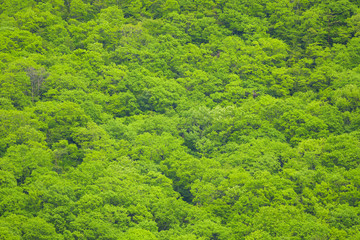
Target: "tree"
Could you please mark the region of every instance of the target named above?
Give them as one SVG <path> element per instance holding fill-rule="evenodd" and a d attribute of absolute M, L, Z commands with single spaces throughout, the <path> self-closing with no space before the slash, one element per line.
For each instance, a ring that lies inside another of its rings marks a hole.
<path fill-rule="evenodd" d="M 27 75 L 30 77 L 31 85 L 32 102 L 34 103 L 34 98 L 40 96 L 41 92 L 42 91 L 40 91 L 43 84 L 48 75 L 45 71 L 45 69 L 43 68 L 39 70 L 34 69 L 34 68 L 31 67 L 27 69 Z"/>

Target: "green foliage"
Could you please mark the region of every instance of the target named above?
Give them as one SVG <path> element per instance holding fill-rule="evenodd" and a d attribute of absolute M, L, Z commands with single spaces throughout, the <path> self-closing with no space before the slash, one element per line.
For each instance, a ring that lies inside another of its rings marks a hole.
<path fill-rule="evenodd" d="M 280 0 L 276 1 L 262 0 L 135 0 L 55 0 L 45 1 L 23 0 L 2 0 L 0 7 L 0 239 L 248 239 L 359 239 L 360 225 L 360 131 L 360 47 L 360 29 L 359 0 Z"/>

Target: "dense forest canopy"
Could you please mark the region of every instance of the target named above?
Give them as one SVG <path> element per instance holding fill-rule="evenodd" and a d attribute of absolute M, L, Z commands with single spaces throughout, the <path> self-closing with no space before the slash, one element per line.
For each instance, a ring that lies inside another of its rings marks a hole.
<path fill-rule="evenodd" d="M 356 0 L 66 0 L 0 0 L 0 239 L 108 239 L 167 239 L 171 240 L 214 239 L 360 239 L 360 2 Z"/>

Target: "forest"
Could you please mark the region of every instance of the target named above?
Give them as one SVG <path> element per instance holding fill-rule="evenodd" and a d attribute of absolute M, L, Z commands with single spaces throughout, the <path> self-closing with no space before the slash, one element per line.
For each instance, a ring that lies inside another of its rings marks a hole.
<path fill-rule="evenodd" d="M 7 240 L 222 240 L 289 239 L 331 240 L 360 239 L 360 0 L 56 0 L 0 0 L 0 239 Z"/>

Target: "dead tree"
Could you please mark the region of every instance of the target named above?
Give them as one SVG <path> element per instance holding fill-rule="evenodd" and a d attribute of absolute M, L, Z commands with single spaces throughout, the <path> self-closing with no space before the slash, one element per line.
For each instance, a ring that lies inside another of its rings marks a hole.
<path fill-rule="evenodd" d="M 254 89 L 253 94 L 253 98 L 255 99 L 258 95 L 255 91 Z"/>
<path fill-rule="evenodd" d="M 30 67 L 26 69 L 27 75 L 30 79 L 31 85 L 32 103 L 33 102 L 35 101 L 35 97 L 38 97 L 40 94 L 41 88 L 44 82 L 48 76 L 49 75 L 44 68 L 36 69 L 32 67 Z"/>

